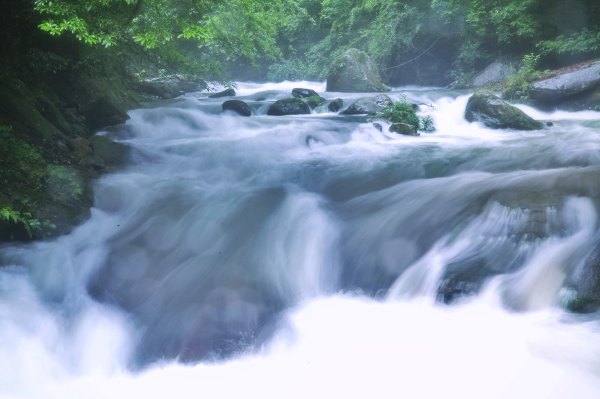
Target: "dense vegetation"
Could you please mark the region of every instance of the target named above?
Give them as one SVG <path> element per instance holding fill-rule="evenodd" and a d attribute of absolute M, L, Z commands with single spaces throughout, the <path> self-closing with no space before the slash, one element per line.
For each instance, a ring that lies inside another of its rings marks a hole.
<path fill-rule="evenodd" d="M 271 78 L 321 78 L 325 77 L 329 59 L 352 46 L 367 51 L 381 67 L 388 81 L 395 83 L 414 83 L 441 84 L 464 79 L 501 55 L 521 59 L 526 53 L 541 56 L 541 67 L 558 66 L 597 56 L 600 49 L 600 2 L 592 0 L 357 0 L 295 0 L 292 5 L 298 17 L 288 22 L 279 33 L 278 40 L 285 54 L 285 61 L 270 67 Z"/>

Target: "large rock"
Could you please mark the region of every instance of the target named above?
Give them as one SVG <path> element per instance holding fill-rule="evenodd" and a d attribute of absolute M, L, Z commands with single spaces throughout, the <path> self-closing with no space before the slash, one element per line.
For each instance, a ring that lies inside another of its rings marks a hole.
<path fill-rule="evenodd" d="M 392 100 L 386 95 L 382 94 L 372 97 L 366 97 L 360 98 L 352 103 L 347 109 L 342 112 L 342 114 L 349 115 L 358 115 L 363 114 L 374 115 L 378 113 L 382 113 L 384 109 L 388 106 L 393 104 Z"/>
<path fill-rule="evenodd" d="M 470 122 L 481 122 L 486 126 L 495 129 L 537 130 L 543 128 L 543 124 L 526 115 L 524 112 L 509 104 L 493 94 L 483 93 L 475 93 L 468 101 L 465 114 L 465 118 Z"/>
<path fill-rule="evenodd" d="M 309 105 L 301 99 L 297 98 L 288 98 L 277 101 L 271 105 L 267 113 L 269 115 L 276 116 L 291 115 L 310 114 L 311 112 Z"/>
<path fill-rule="evenodd" d="M 375 64 L 365 52 L 355 49 L 349 49 L 344 53 L 333 61 L 330 67 L 327 79 L 327 91 L 344 92 L 381 92 L 390 90 L 381 82 L 381 77 Z"/>
<path fill-rule="evenodd" d="M 343 99 L 339 98 L 338 98 L 329 102 L 328 106 L 328 110 L 332 112 L 337 112 L 343 108 L 344 104 Z"/>
<path fill-rule="evenodd" d="M 87 125 L 92 131 L 103 127 L 116 125 L 124 123 L 129 117 L 125 110 L 107 96 L 104 96 L 99 98 L 83 109 L 83 115 L 85 116 Z"/>
<path fill-rule="evenodd" d="M 249 105 L 243 101 L 239 100 L 226 100 L 222 105 L 222 112 L 230 111 L 238 114 L 242 116 L 246 116 L 248 117 L 252 115 L 251 109 Z"/>
<path fill-rule="evenodd" d="M 557 75 L 553 77 L 535 82 L 530 92 L 530 96 L 535 103 L 542 105 L 556 105 L 570 98 L 580 96 L 597 87 L 600 87 L 600 61 L 598 61 Z"/>
<path fill-rule="evenodd" d="M 502 82 L 510 76 L 516 73 L 517 69 L 514 62 L 506 58 L 500 58 L 490 64 L 474 78 L 472 85 L 473 87 L 478 88 L 491 85 Z"/>
<path fill-rule="evenodd" d="M 223 91 L 211 94 L 207 97 L 211 98 L 214 98 L 231 97 L 236 95 L 236 93 L 234 89 L 232 88 L 228 88 L 224 90 Z"/>

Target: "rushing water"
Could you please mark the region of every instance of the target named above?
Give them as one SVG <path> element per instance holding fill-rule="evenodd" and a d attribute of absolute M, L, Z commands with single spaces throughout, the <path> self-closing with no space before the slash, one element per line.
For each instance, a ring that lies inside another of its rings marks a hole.
<path fill-rule="evenodd" d="M 237 93 L 251 104 L 257 115 L 247 118 L 220 114 L 220 101 L 196 93 L 130 113 L 131 120 L 107 134 L 132 146 L 130 165 L 97 181 L 91 219 L 67 236 L 52 241 L 3 248 L 0 254 L 6 266 L 0 270 L 0 398 L 200 398 L 365 398 L 600 398 L 600 324 L 597 315 L 575 315 L 562 310 L 575 282 L 582 279 L 582 261 L 599 243 L 598 218 L 600 183 L 600 113 L 544 113 L 524 106 L 526 113 L 555 125 L 537 132 L 493 131 L 462 119 L 468 95 L 427 88 L 406 88 L 390 94 L 428 105 L 420 107 L 435 120 L 438 132 L 411 138 L 377 131 L 364 117 L 345 117 L 329 113 L 284 117 L 265 116 L 269 102 L 289 96 L 292 87 L 310 87 L 323 92 L 322 83 L 240 84 Z M 359 94 L 325 93 L 326 98 L 355 99 Z"/>

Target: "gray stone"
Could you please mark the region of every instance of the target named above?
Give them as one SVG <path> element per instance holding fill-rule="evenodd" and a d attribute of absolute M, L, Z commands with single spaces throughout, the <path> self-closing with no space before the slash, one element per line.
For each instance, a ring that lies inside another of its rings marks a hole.
<path fill-rule="evenodd" d="M 465 113 L 466 120 L 470 122 L 480 122 L 489 128 L 500 129 L 532 130 L 543 129 L 543 124 L 527 116 L 524 112 L 509 104 L 493 94 L 483 93 L 475 93 L 468 101 Z"/>
<path fill-rule="evenodd" d="M 344 53 L 333 61 L 330 67 L 327 79 L 327 91 L 346 92 L 381 92 L 390 90 L 382 82 L 377 66 L 365 52 L 355 49 L 349 49 Z"/>
<path fill-rule="evenodd" d="M 342 114 L 347 115 L 358 115 L 363 114 L 374 115 L 378 113 L 382 113 L 384 109 L 388 106 L 393 104 L 392 100 L 386 95 L 382 94 L 372 97 L 366 97 L 360 98 L 352 103 L 347 109 L 342 112 Z"/>
<path fill-rule="evenodd" d="M 559 103 L 565 99 L 583 94 L 595 88 L 600 86 L 600 62 L 596 62 L 579 68 L 573 71 L 566 72 L 550 78 L 538 81 L 534 83 L 530 92 L 530 96 L 536 103 L 546 105 Z"/>
<path fill-rule="evenodd" d="M 515 63 L 506 58 L 500 58 L 490 64 L 474 78 L 472 85 L 473 87 L 478 88 L 495 84 L 503 81 L 510 76 L 517 72 L 515 65 Z"/>

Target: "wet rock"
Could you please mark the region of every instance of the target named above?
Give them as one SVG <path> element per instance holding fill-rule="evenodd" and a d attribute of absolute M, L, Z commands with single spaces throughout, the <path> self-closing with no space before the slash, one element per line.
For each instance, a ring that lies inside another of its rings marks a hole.
<path fill-rule="evenodd" d="M 412 136 L 419 136 L 419 134 L 416 128 L 412 125 L 405 123 L 393 123 L 387 131 L 403 135 Z"/>
<path fill-rule="evenodd" d="M 88 106 L 82 112 L 86 120 L 86 124 L 92 131 L 103 127 L 116 125 L 124 123 L 129 117 L 125 111 L 108 97 L 104 96 L 97 99 Z"/>
<path fill-rule="evenodd" d="M 556 76 L 538 81 L 534 83 L 530 92 L 530 96 L 536 104 L 545 105 L 555 105 L 569 98 L 576 97 L 586 93 L 591 90 L 600 87 L 600 62 L 596 62 L 562 73 Z"/>
<path fill-rule="evenodd" d="M 248 117 L 252 115 L 252 111 L 248 104 L 243 101 L 239 100 L 226 100 L 222 105 L 222 112 L 229 111 L 239 114 L 239 115 Z"/>
<path fill-rule="evenodd" d="M 597 311 L 600 307 L 600 245 L 597 245 L 586 257 L 580 269 L 572 277 L 569 285 L 572 289 L 570 297 L 565 301 L 567 309 L 579 313 L 588 313 Z"/>
<path fill-rule="evenodd" d="M 327 79 L 327 91 L 348 92 L 381 92 L 390 90 L 381 82 L 381 77 L 375 64 L 365 52 L 355 49 L 349 49 L 333 61 L 330 67 Z"/>
<path fill-rule="evenodd" d="M 214 98 L 231 97 L 236 95 L 236 93 L 234 89 L 232 88 L 228 88 L 224 90 L 223 91 L 211 94 L 207 97 L 211 98 Z"/>
<path fill-rule="evenodd" d="M 475 93 L 468 101 L 465 113 L 466 120 L 470 122 L 481 122 L 486 126 L 493 129 L 536 130 L 543 128 L 543 124 L 527 116 L 524 112 L 502 100 L 498 97 L 492 94 L 484 93 Z"/>
<path fill-rule="evenodd" d="M 314 109 L 326 102 L 326 100 L 320 96 L 316 95 L 317 96 L 311 96 L 304 99 L 311 109 Z"/>
<path fill-rule="evenodd" d="M 104 167 L 105 168 L 117 168 L 124 165 L 131 155 L 131 147 L 121 143 L 115 142 L 104 136 L 94 136 L 90 138 L 89 142 L 93 152 L 94 159 L 99 160 Z"/>
<path fill-rule="evenodd" d="M 300 98 L 319 97 L 319 96 L 317 92 L 311 89 L 301 88 L 294 88 L 292 91 L 292 96 L 298 98 Z"/>
<path fill-rule="evenodd" d="M 382 112 L 388 106 L 393 104 L 392 100 L 386 95 L 382 94 L 373 97 L 364 97 L 357 100 L 352 103 L 347 109 L 342 112 L 342 114 L 347 115 L 358 115 L 363 114 L 374 115 Z"/>
<path fill-rule="evenodd" d="M 381 124 L 376 122 L 371 125 L 378 130 L 380 132 L 384 131 L 383 130 L 383 128 Z"/>
<path fill-rule="evenodd" d="M 344 104 L 343 100 L 340 98 L 339 98 L 332 100 L 328 105 L 328 110 L 332 112 L 337 112 L 343 108 Z"/>
<path fill-rule="evenodd" d="M 500 58 L 490 64 L 474 78 L 472 85 L 473 87 L 478 88 L 495 84 L 503 81 L 510 76 L 517 72 L 516 63 L 508 58 Z"/>
<path fill-rule="evenodd" d="M 137 90 L 146 94 L 156 97 L 164 99 L 174 98 L 187 92 L 191 92 L 203 90 L 207 88 L 207 85 L 205 81 L 201 79 L 185 79 L 176 75 L 160 78 L 150 79 L 137 83 Z"/>
<path fill-rule="evenodd" d="M 267 113 L 268 115 L 275 116 L 293 115 L 310 114 L 311 112 L 309 105 L 301 99 L 297 98 L 288 98 L 277 101 L 271 105 Z"/>

